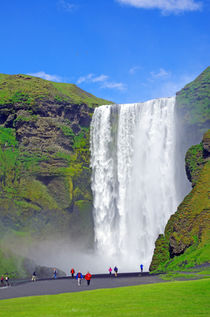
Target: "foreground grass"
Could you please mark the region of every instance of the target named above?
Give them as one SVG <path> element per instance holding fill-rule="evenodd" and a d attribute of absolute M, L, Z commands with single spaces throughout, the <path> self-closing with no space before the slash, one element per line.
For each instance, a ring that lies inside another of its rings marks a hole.
<path fill-rule="evenodd" d="M 210 304 L 209 305 L 210 291 L 210 279 L 203 280 L 144 285 L 120 288 L 97 290 L 84 292 L 45 296 L 28 297 L 24 298 L 5 300 L 1 300 L 0 316 L 9 317 L 14 317 L 19 316 L 24 317 L 28 316 L 32 317 L 39 316 L 39 317 L 70 316 L 136 316 L 209 316 Z"/>
<path fill-rule="evenodd" d="M 204 268 L 194 269 L 188 269 L 188 271 L 186 272 L 170 272 L 166 274 L 160 275 L 158 276 L 164 280 L 172 281 L 173 280 L 196 279 L 210 278 L 210 267 L 202 267 Z"/>

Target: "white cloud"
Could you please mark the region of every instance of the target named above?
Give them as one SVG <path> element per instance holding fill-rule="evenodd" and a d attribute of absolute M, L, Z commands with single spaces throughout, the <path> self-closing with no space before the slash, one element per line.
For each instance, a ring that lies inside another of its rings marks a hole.
<path fill-rule="evenodd" d="M 93 82 L 91 83 L 99 82 L 103 82 L 107 80 L 108 78 L 108 76 L 106 75 L 102 75 L 104 74 L 97 76 L 95 76 L 95 75 L 91 73 L 85 76 L 80 77 L 77 81 L 77 84 L 80 84 L 84 82 Z"/>
<path fill-rule="evenodd" d="M 103 82 L 108 79 L 108 76 L 104 75 L 100 75 L 100 76 L 93 78 L 92 77 L 92 82 Z"/>
<path fill-rule="evenodd" d="M 118 2 L 122 4 L 129 5 L 137 8 L 150 9 L 159 9 L 164 13 L 174 12 L 175 13 L 186 11 L 194 11 L 199 10 L 202 8 L 202 4 L 200 1 L 190 0 L 115 0 Z"/>
<path fill-rule="evenodd" d="M 159 72 L 152 72 L 150 73 L 153 78 L 165 78 L 170 76 L 170 72 L 168 72 L 162 68 L 160 68 Z"/>
<path fill-rule="evenodd" d="M 48 74 L 43 71 L 39 71 L 41 72 L 33 73 L 28 73 L 28 75 L 29 75 L 42 78 L 46 80 L 58 82 L 62 82 L 63 81 L 62 77 L 58 76 L 59 75 L 54 75 Z"/>
<path fill-rule="evenodd" d="M 129 73 L 132 75 L 136 73 L 140 68 L 141 70 L 141 67 L 139 66 L 135 66 L 129 69 Z"/>
<path fill-rule="evenodd" d="M 90 74 L 81 77 L 77 80 L 77 84 L 85 83 L 101 83 L 100 88 L 107 88 L 112 89 L 125 90 L 126 88 L 126 86 L 122 83 L 112 82 L 108 80 L 109 78 L 109 76 L 102 74 L 98 76 L 93 75 L 95 74 L 90 73 Z"/>
<path fill-rule="evenodd" d="M 58 3 L 58 6 L 66 11 L 70 12 L 77 8 L 78 7 L 74 4 L 64 0 L 60 0 Z"/>
<path fill-rule="evenodd" d="M 121 83 L 113 82 L 104 82 L 102 86 L 100 87 L 103 88 L 116 89 L 121 91 L 126 90 L 126 85 L 120 82 Z"/>
<path fill-rule="evenodd" d="M 78 81 L 77 79 L 77 84 L 80 84 L 84 82 L 91 82 L 94 75 L 92 73 L 90 74 L 89 74 L 85 76 L 79 77 Z"/>
<path fill-rule="evenodd" d="M 167 81 L 159 85 L 154 89 L 151 97 L 153 98 L 168 97 L 173 96 L 187 84 L 194 80 L 196 77 L 196 75 L 195 74 L 191 75 L 187 75 L 187 74 L 177 78 L 172 79 L 174 80 Z"/>

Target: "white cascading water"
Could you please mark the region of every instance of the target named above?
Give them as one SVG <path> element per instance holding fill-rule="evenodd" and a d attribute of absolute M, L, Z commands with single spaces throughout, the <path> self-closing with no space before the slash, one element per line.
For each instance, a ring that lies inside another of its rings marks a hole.
<path fill-rule="evenodd" d="M 105 265 L 118 265 L 121 271 L 130 271 L 139 269 L 139 264 L 143 263 L 145 268 L 148 269 L 153 253 L 155 241 L 160 233 L 163 233 L 166 224 L 171 214 L 175 212 L 177 205 L 175 182 L 175 136 L 174 115 L 175 97 L 158 99 L 136 104 L 106 105 L 95 109 L 91 125 L 91 156 L 92 178 L 92 188 L 94 199 L 94 224 L 96 248 L 97 253 Z"/>

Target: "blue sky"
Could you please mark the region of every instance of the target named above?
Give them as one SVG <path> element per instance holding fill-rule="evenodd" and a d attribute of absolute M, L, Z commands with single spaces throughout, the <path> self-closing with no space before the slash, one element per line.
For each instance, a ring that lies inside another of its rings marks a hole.
<path fill-rule="evenodd" d="M 138 102 L 154 98 L 171 96 L 203 71 L 209 65 L 210 49 L 210 0 L 196 0 L 30 0 L 9 0 L 0 2 L 0 73 L 15 74 L 20 73 L 36 75 L 50 80 L 74 83 L 83 89 L 100 97 L 120 103 Z"/>

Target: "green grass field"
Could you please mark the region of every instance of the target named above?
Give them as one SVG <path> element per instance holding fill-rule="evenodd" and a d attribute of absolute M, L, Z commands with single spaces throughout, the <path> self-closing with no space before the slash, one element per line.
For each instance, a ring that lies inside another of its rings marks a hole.
<path fill-rule="evenodd" d="M 0 300 L 0 316 L 9 317 L 14 317 L 18 316 L 25 317 L 36 317 L 81 316 L 137 316 L 204 316 L 209 316 L 210 308 L 210 279 L 203 280 L 180 282 L 163 283 L 111 289 L 106 289 L 57 295 L 29 297 L 16 299 L 4 300 Z"/>
<path fill-rule="evenodd" d="M 165 274 L 161 275 L 158 276 L 167 281 L 174 280 L 180 280 L 178 279 L 184 280 L 201 279 L 206 278 L 210 278 L 210 267 L 208 266 L 209 267 L 197 268 L 199 269 L 194 268 L 186 270 L 186 272 L 169 272 Z"/>

